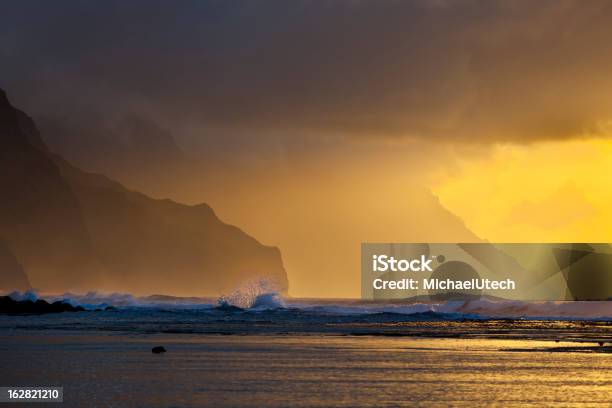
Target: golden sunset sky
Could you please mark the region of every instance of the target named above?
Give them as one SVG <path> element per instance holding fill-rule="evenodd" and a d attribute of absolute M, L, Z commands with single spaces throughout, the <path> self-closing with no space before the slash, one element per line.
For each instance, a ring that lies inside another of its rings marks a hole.
<path fill-rule="evenodd" d="M 224 221 L 238 226 L 262 242 L 280 247 L 289 278 L 289 294 L 298 297 L 359 297 L 359 248 L 361 242 L 465 242 L 481 240 L 504 242 L 612 241 L 612 56 L 612 3 L 608 1 L 405 1 L 129 2 L 108 2 L 95 8 L 86 4 L 11 3 L 0 15 L 0 58 L 4 63 L 0 83 L 14 98 L 16 105 L 31 113 L 43 125 L 50 119 L 79 131 L 65 132 L 54 138 L 41 129 L 51 148 L 86 169 L 106 173 L 132 188 L 151 195 L 193 204 L 206 201 Z M 114 119 L 133 114 L 156 123 L 184 154 L 167 157 L 167 145 L 154 146 L 144 134 L 139 145 L 128 145 L 111 130 Z"/>
<path fill-rule="evenodd" d="M 544 142 L 527 145 L 495 144 L 489 156 L 478 159 L 460 160 L 457 170 L 440 174 L 432 189 L 440 198 L 444 206 L 464 219 L 468 227 L 478 235 L 494 242 L 609 242 L 612 237 L 612 214 L 610 210 L 612 202 L 612 191 L 609 187 L 612 182 L 612 142 L 604 138 L 553 142 Z"/>

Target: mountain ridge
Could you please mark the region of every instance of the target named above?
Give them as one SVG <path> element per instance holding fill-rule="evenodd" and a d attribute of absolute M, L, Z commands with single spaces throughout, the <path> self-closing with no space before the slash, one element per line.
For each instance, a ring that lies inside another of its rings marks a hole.
<path fill-rule="evenodd" d="M 279 248 L 266 246 L 237 227 L 222 222 L 206 203 L 190 206 L 167 200 L 153 199 L 139 192 L 130 190 L 108 177 L 83 171 L 57 155 L 50 153 L 31 118 L 11 105 L 4 91 L 0 90 L 0 187 L 5 194 L 0 201 L 0 237 L 5 240 L 34 287 L 43 291 L 88 290 L 127 291 L 139 294 L 164 292 L 177 294 L 216 295 L 232 291 L 250 279 L 268 280 L 275 289 L 286 293 L 288 283 Z"/>

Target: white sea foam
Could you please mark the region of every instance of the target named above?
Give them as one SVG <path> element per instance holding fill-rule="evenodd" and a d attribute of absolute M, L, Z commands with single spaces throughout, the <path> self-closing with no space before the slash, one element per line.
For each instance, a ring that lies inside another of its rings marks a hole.
<path fill-rule="evenodd" d="M 440 302 L 373 302 L 354 300 L 300 299 L 284 298 L 278 293 L 270 289 L 266 282 L 256 281 L 244 285 L 230 295 L 221 297 L 218 301 L 210 298 L 186 298 L 163 296 L 137 297 L 129 294 L 115 293 L 107 294 L 92 292 L 81 294 L 68 293 L 61 295 L 41 295 L 34 291 L 14 292 L 8 295 L 13 299 L 19 301 L 28 300 L 35 301 L 40 298 L 51 302 L 59 300 L 88 309 L 99 309 L 107 306 L 148 308 L 185 309 L 239 308 L 245 310 L 260 311 L 276 309 L 283 309 L 301 311 L 317 314 L 351 315 L 389 313 L 401 315 L 420 315 L 428 313 L 443 315 L 450 319 L 470 317 L 491 318 L 562 319 L 612 320 L 612 301 L 523 301 L 480 299 L 463 301 L 459 300 Z"/>
<path fill-rule="evenodd" d="M 277 293 L 271 292 L 273 293 L 264 293 L 257 296 L 252 304 L 251 309 L 259 310 L 260 309 L 277 309 L 285 307 L 281 296 Z"/>
<path fill-rule="evenodd" d="M 16 301 L 25 301 L 27 300 L 34 301 L 38 300 L 38 296 L 36 292 L 32 290 L 27 290 L 29 291 L 23 292 L 15 291 L 8 294 L 8 296 L 12 299 Z"/>
<path fill-rule="evenodd" d="M 255 279 L 244 283 L 231 294 L 222 296 L 219 300 L 219 305 L 229 305 L 243 309 L 274 309 L 284 307 L 282 298 L 278 292 L 278 286 L 270 281 L 263 279 Z"/>

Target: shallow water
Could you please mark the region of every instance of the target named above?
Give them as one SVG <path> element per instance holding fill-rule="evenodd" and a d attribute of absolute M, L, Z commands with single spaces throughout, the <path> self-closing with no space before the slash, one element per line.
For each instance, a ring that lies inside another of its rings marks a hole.
<path fill-rule="evenodd" d="M 140 300 L 123 296 L 117 310 L 21 316 L 0 316 L 0 386 L 64 386 L 64 407 L 332 407 L 471 406 L 612 406 L 612 302 L 527 303 L 479 301 L 471 302 L 374 304 L 360 301 L 280 301 L 267 297 L 265 306 L 240 309 L 200 299 Z M 159 355 L 150 353 L 152 346 L 163 345 L 169 352 Z M 104 300 L 88 295 L 87 300 L 94 303 Z"/>
<path fill-rule="evenodd" d="M 18 330 L 0 333 L 0 346 L 3 367 L 0 382 L 6 385 L 52 385 L 64 387 L 64 407 L 90 406 L 205 407 L 315 407 L 338 406 L 346 407 L 437 406 L 480 406 L 486 404 L 509 406 L 609 406 L 612 393 L 612 354 L 536 351 L 540 349 L 576 344 L 546 341 L 469 338 L 394 338 L 374 336 L 296 335 L 224 335 L 116 334 L 92 335 L 81 332 L 38 332 Z M 153 345 L 164 345 L 169 352 L 155 356 L 149 351 Z M 511 349 L 536 350 L 528 352 L 516 352 Z"/>

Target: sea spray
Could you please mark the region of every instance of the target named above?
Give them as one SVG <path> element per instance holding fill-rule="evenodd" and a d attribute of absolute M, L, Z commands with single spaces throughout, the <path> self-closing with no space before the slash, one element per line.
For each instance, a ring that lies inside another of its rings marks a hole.
<path fill-rule="evenodd" d="M 284 299 L 264 280 L 255 280 L 246 283 L 231 294 L 218 299 L 212 298 L 184 298 L 168 296 L 156 296 L 138 297 L 128 294 L 104 294 L 93 292 L 82 294 L 45 295 L 32 291 L 9 293 L 10 298 L 17 301 L 42 299 L 50 302 L 61 300 L 74 306 L 81 306 L 88 310 L 104 309 L 107 305 L 130 309 L 203 311 L 237 308 L 258 312 L 272 309 L 285 308 L 289 312 L 298 314 L 303 313 L 319 316 L 347 316 L 385 314 L 394 314 L 400 320 L 431 313 L 448 318 L 474 318 L 487 319 L 510 318 L 557 320 L 589 320 L 612 321 L 612 301 L 523 301 L 496 299 L 452 300 L 437 302 L 418 301 L 414 300 L 375 302 L 358 300 L 320 299 Z"/>
<path fill-rule="evenodd" d="M 133 295 L 129 294 L 116 293 L 106 294 L 100 294 L 96 292 L 90 292 L 83 294 L 67 293 L 59 295 L 45 294 L 40 294 L 33 290 L 23 292 L 14 291 L 7 296 L 16 301 L 22 301 L 29 300 L 34 302 L 40 299 L 52 303 L 57 301 L 68 304 L 74 307 L 81 307 L 87 310 L 97 310 L 104 309 L 109 306 L 137 306 L 139 303 Z"/>
<path fill-rule="evenodd" d="M 38 295 L 37 294 L 34 290 L 27 290 L 29 291 L 22 292 L 16 291 L 12 292 L 9 294 L 7 296 L 16 301 L 22 301 L 29 300 L 33 302 L 34 302 L 39 299 Z"/>
<path fill-rule="evenodd" d="M 243 283 L 239 288 L 229 295 L 224 295 L 219 298 L 218 305 L 221 308 L 226 308 L 232 306 L 243 309 L 275 309 L 284 307 L 284 303 L 278 291 L 279 287 L 275 283 L 265 279 L 255 279 Z"/>

